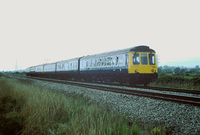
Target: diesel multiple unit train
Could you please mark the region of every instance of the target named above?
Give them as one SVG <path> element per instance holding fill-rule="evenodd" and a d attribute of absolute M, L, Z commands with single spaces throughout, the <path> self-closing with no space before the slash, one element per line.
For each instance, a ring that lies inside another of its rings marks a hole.
<path fill-rule="evenodd" d="M 157 78 L 158 74 L 157 73 L 157 66 L 156 55 L 155 51 L 147 46 L 138 46 L 130 48 L 121 50 L 114 51 L 98 54 L 81 57 L 68 60 L 65 60 L 53 63 L 44 64 L 30 67 L 26 69 L 27 75 L 30 76 L 61 79 L 68 80 L 72 80 L 92 82 L 119 82 L 120 84 L 127 83 L 130 85 L 140 84 L 144 84 L 145 86 L 150 82 Z"/>

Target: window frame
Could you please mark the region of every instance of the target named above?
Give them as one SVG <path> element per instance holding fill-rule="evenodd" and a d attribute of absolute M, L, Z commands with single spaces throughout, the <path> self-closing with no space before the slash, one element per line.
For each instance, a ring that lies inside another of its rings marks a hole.
<path fill-rule="evenodd" d="M 132 54 L 132 64 L 135 65 L 140 65 L 141 63 L 140 57 L 140 53 L 135 52 L 135 53 Z M 140 61 L 136 61 L 138 56 L 139 60 Z M 134 55 L 139 55 L 135 57 Z M 135 63 L 134 61 L 135 58 Z"/>
<path fill-rule="evenodd" d="M 148 55 L 150 53 L 142 53 L 144 52 L 140 53 L 140 60 L 141 58 L 140 63 L 142 65 L 149 65 L 149 63 L 148 58 L 149 60 Z M 146 57 L 142 57 L 142 55 L 146 55 Z M 144 61 L 144 58 L 146 58 L 146 61 Z M 147 63 L 144 63 L 145 62 Z"/>
<path fill-rule="evenodd" d="M 156 65 L 156 57 L 154 53 L 149 53 L 148 58 L 149 56 L 148 60 L 149 58 L 149 65 Z M 150 62 L 150 58 L 153 58 L 151 57 L 154 56 L 154 60 L 151 59 L 151 63 Z M 151 55 L 151 56 L 150 56 L 150 55 Z"/>

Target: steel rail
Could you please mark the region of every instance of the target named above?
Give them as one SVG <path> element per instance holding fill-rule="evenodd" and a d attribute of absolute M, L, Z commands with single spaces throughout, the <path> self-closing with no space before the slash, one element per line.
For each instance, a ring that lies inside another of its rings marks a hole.
<path fill-rule="evenodd" d="M 158 87 L 146 86 L 148 87 L 141 86 L 137 86 L 134 88 L 140 88 L 149 89 L 161 91 L 176 92 L 182 93 L 193 94 L 199 94 L 200 96 L 200 90 L 190 90 L 184 89 L 172 88 L 162 87 Z"/>
<path fill-rule="evenodd" d="M 153 92 L 137 90 L 131 90 L 119 88 L 114 87 L 102 86 L 88 84 L 79 82 L 69 81 L 53 79 L 45 78 L 31 77 L 29 78 L 34 79 L 46 81 L 57 83 L 59 83 L 66 84 L 75 86 L 74 85 L 78 86 L 83 87 L 94 89 L 101 90 L 105 91 L 118 93 L 123 94 L 138 96 L 151 98 L 155 99 L 169 101 L 184 104 L 189 104 L 195 106 L 200 106 L 200 98 L 196 97 L 184 96 L 178 95 L 166 94 Z"/>
<path fill-rule="evenodd" d="M 181 93 L 194 94 L 199 94 L 200 96 L 200 90 L 192 90 L 184 89 L 176 88 L 164 87 L 160 87 L 146 86 L 131 86 L 127 84 L 122 85 L 120 84 L 106 83 L 104 83 L 94 82 L 100 84 L 105 84 L 119 86 L 124 86 L 132 88 L 139 88 L 148 89 L 160 91 L 175 92 Z"/>
<path fill-rule="evenodd" d="M 121 86 L 125 86 L 129 88 L 137 88 L 148 89 L 160 91 L 175 92 L 182 93 L 193 94 L 197 95 L 199 94 L 200 96 L 200 90 L 191 90 L 176 88 L 163 87 L 159 87 L 145 86 L 131 86 L 127 84 L 122 85 L 120 84 L 109 83 L 91 82 L 87 82 L 85 83 L 102 84 L 108 85 Z M 80 82 L 82 81 L 77 81 Z M 28 77 L 27 75 L 26 77 Z"/>

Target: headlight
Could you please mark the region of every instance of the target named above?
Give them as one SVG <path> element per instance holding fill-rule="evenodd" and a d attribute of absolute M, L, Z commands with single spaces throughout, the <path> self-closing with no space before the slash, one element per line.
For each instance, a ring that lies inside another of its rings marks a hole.
<path fill-rule="evenodd" d="M 154 72 L 154 69 L 150 70 L 153 72 Z"/>
<path fill-rule="evenodd" d="M 136 68 L 135 73 L 138 73 L 138 69 L 137 70 Z"/>

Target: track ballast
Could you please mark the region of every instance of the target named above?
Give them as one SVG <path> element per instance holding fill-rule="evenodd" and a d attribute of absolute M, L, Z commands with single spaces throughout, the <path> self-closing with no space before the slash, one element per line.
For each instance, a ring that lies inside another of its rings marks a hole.
<path fill-rule="evenodd" d="M 168 101 L 184 104 L 189 104 L 195 106 L 200 106 L 200 99 L 198 96 L 200 93 L 200 91 L 196 90 L 190 90 L 176 89 L 168 88 L 150 87 L 140 87 L 138 86 L 135 90 L 132 86 L 131 89 L 126 89 L 131 87 L 119 88 L 119 86 L 108 86 L 97 84 L 92 83 L 78 82 L 62 80 L 53 79 L 45 78 L 31 77 L 29 78 L 34 79 L 46 81 L 57 83 L 59 83 L 71 85 L 75 85 L 77 86 L 89 88 L 99 90 L 124 94 L 137 96 L 146 97 L 154 99 Z M 186 93 L 188 94 L 187 96 L 185 95 L 167 94 L 162 93 L 158 92 L 145 91 L 144 88 L 147 89 L 163 91 L 167 91 L 179 93 Z M 198 95 L 196 97 L 192 96 L 188 95 L 190 94 Z M 16 76 L 15 77 L 15 78 L 22 79 L 20 76 L 20 78 Z"/>

